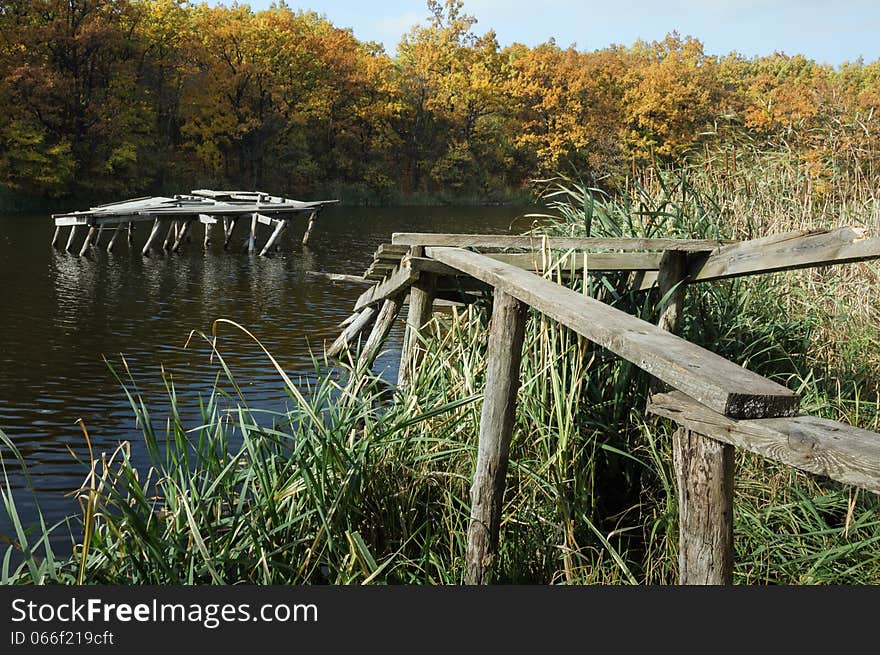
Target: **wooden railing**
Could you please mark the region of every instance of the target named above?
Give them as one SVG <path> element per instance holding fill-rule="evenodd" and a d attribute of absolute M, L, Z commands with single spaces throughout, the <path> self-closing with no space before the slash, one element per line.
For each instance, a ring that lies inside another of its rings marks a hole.
<path fill-rule="evenodd" d="M 360 352 L 359 367 L 370 365 L 409 293 L 409 309 L 398 383 L 407 386 L 420 356 L 416 335 L 430 318 L 433 300 L 455 287 L 461 296 L 468 283 L 493 290 L 494 300 L 488 338 L 488 366 L 479 433 L 478 457 L 471 490 L 472 507 L 467 550 L 467 582 L 485 582 L 497 547 L 510 440 L 514 423 L 520 363 L 528 308 L 534 309 L 645 370 L 671 390 L 652 394 L 647 411 L 674 421 L 673 454 L 679 493 L 680 532 L 679 577 L 681 584 L 730 584 L 733 570 L 733 449 L 740 448 L 809 472 L 880 493 L 880 435 L 837 422 L 798 414 L 800 398 L 792 391 L 675 335 L 688 284 L 739 276 L 880 258 L 880 239 L 865 239 L 859 230 L 848 229 L 805 231 L 740 242 L 658 239 L 539 238 L 484 235 L 394 234 L 391 246 L 380 249 L 368 275 L 384 269 L 387 273 L 356 300 L 355 313 L 329 352 L 340 353 L 371 324 L 375 325 Z M 659 287 L 664 306 L 656 326 L 532 273 L 550 249 L 565 250 L 556 257 L 583 274 L 612 270 L 633 271 L 636 288 Z M 489 250 L 527 248 L 531 253 L 493 253 Z M 586 254 L 585 249 L 629 251 Z M 389 270 L 376 265 L 398 258 Z"/>

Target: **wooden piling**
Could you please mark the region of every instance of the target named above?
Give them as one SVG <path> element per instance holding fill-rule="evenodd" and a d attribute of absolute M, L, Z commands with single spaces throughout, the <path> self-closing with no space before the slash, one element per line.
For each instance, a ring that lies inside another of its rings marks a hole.
<path fill-rule="evenodd" d="M 129 221 L 127 224 L 127 243 L 130 248 L 133 243 L 133 235 L 135 227 L 133 222 Z"/>
<path fill-rule="evenodd" d="M 180 225 L 178 230 L 177 237 L 174 243 L 171 251 L 174 253 L 178 252 L 181 244 L 187 236 L 193 219 L 189 218 L 180 221 Z"/>
<path fill-rule="evenodd" d="M 404 390 L 408 388 L 412 380 L 414 372 L 420 361 L 421 351 L 419 339 L 422 329 L 431 317 L 436 284 L 436 275 L 429 273 L 423 273 L 415 280 L 410 288 L 409 299 L 409 307 L 402 348 L 398 374 L 398 388 Z M 422 257 L 424 253 L 422 247 L 415 246 L 410 254 L 415 257 Z"/>
<path fill-rule="evenodd" d="M 229 244 L 234 231 L 238 223 L 239 218 L 237 216 L 231 219 L 224 218 L 224 233 L 225 233 L 223 246 L 224 250 L 228 249 Z"/>
<path fill-rule="evenodd" d="M 494 304 L 488 338 L 488 365 L 485 391 L 480 424 L 477 462 L 471 490 L 471 512 L 466 555 L 466 583 L 471 584 L 483 584 L 488 582 L 498 545 L 502 504 L 508 466 L 509 448 L 516 412 L 516 401 L 527 312 L 527 306 L 512 296 L 496 289 L 494 295 Z"/>
<path fill-rule="evenodd" d="M 258 214 L 254 212 L 251 216 L 251 222 L 250 231 L 247 249 L 249 253 L 253 253 L 255 249 L 256 233 L 256 228 L 258 221 Z"/>
<path fill-rule="evenodd" d="M 51 248 L 56 248 L 58 241 L 60 233 L 61 228 L 60 226 L 56 226 L 51 243 Z"/>
<path fill-rule="evenodd" d="M 160 218 L 156 217 L 151 231 L 142 250 L 142 255 L 147 256 L 149 253 L 150 248 L 153 241 L 157 235 L 159 231 L 160 225 L 159 219 Z"/>
<path fill-rule="evenodd" d="M 81 257 L 85 255 L 97 230 L 97 227 L 91 226 L 88 231 L 85 239 L 79 252 L 79 256 Z"/>
<path fill-rule="evenodd" d="M 67 241 L 65 247 L 65 252 L 70 252 L 75 236 L 77 229 L 78 225 L 71 226 Z"/>
<path fill-rule="evenodd" d="M 287 226 L 287 220 L 282 219 L 278 219 L 276 225 L 275 229 L 263 248 L 260 252 L 258 256 L 265 256 Z"/>
<path fill-rule="evenodd" d="M 173 220 L 169 222 L 169 227 L 162 245 L 162 249 L 165 251 L 169 250 L 173 242 L 173 236 L 176 230 L 176 222 L 177 221 Z"/>
<path fill-rule="evenodd" d="M 317 212 L 312 212 L 309 217 L 307 227 L 304 234 L 302 241 L 302 246 L 307 246 L 309 243 L 310 237 L 316 221 Z"/>
<path fill-rule="evenodd" d="M 116 224 L 116 226 L 109 242 L 106 249 L 109 254 L 112 250 L 115 244 L 116 239 L 122 227 L 122 223 Z"/>
<path fill-rule="evenodd" d="M 733 498 L 734 476 L 734 447 L 714 440 L 684 428 L 678 428 L 673 435 L 673 454 L 678 486 L 679 510 L 679 583 L 683 585 L 727 585 L 732 583 L 733 561 Z"/>
<path fill-rule="evenodd" d="M 371 367 L 378 353 L 402 307 L 405 294 L 401 294 L 384 301 L 376 319 L 373 329 L 363 347 L 358 364 L 359 369 L 367 369 Z"/>

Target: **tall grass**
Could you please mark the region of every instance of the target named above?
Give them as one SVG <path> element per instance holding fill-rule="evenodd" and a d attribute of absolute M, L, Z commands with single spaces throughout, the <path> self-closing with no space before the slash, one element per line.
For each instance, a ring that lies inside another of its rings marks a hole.
<path fill-rule="evenodd" d="M 2 499 L 16 529 L 3 562 L 3 583 L 88 582 L 102 584 L 249 583 L 368 583 L 461 583 L 485 364 L 488 300 L 434 316 L 422 340 L 427 353 L 408 391 L 391 393 L 379 379 L 352 366 L 347 375 L 321 375 L 313 388 L 297 388 L 266 351 L 290 400 L 289 408 L 273 412 L 254 410 L 222 359 L 222 339 L 210 338 L 219 371 L 196 424 L 183 424 L 172 382 L 166 383 L 172 408 L 168 417 L 152 417 L 123 361 L 113 365 L 146 442 L 151 461 L 147 468 L 134 466 L 127 443 L 84 467 L 83 514 L 57 526 L 23 526 L 6 485 Z M 670 450 L 670 425 L 643 417 L 649 380 L 637 368 L 535 313 L 528 322 L 495 583 L 671 584 L 677 577 L 677 497 Z M 873 283 L 877 268 L 861 264 L 843 269 L 808 271 L 692 286 L 682 327 L 685 337 L 801 392 L 805 411 L 877 430 L 880 426 L 876 387 L 878 358 L 876 321 L 877 295 L 859 295 Z M 742 154 L 720 183 L 716 159 L 682 171 L 648 171 L 615 198 L 563 177 L 548 185 L 545 199 L 552 216 L 540 218 L 546 232 L 567 235 L 732 238 L 848 222 L 876 228 L 870 193 L 834 206 L 834 219 L 813 209 L 783 210 L 806 193 L 808 178 L 779 160 L 775 169 L 755 153 L 752 163 Z M 741 583 L 852 584 L 880 582 L 880 504 L 878 497 L 743 453 L 738 453 L 735 494 L 735 580 Z M 583 277 L 561 268 L 564 252 L 541 252 L 546 276 L 652 322 L 656 320 L 659 297 L 633 291 L 627 274 Z M 55 556 L 48 534 L 67 530 L 76 544 L 72 558 Z M 787 203 L 777 204 L 774 187 L 787 193 Z"/>

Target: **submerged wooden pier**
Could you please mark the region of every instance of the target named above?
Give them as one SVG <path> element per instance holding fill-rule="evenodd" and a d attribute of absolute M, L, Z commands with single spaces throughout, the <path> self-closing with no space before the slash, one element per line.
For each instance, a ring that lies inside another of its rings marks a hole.
<path fill-rule="evenodd" d="M 343 331 L 327 352 L 331 355 L 351 354 L 358 368 L 370 366 L 408 296 L 409 306 L 397 386 L 408 387 L 420 358 L 421 332 L 430 319 L 436 299 L 473 303 L 476 294 L 492 295 L 493 305 L 488 337 L 488 364 L 471 497 L 472 506 L 466 560 L 467 582 L 487 582 L 497 549 L 510 441 L 514 424 L 525 324 L 529 310 L 535 310 L 648 372 L 656 381 L 646 412 L 672 421 L 678 427 L 673 436 L 674 465 L 678 482 L 680 522 L 679 571 L 681 584 L 728 584 L 732 582 L 734 449 L 740 448 L 805 471 L 880 494 L 880 435 L 841 423 L 801 414 L 799 394 L 675 335 L 689 285 L 770 272 L 841 264 L 880 258 L 880 238 L 866 238 L 860 229 L 844 227 L 833 230 L 806 230 L 739 242 L 702 240 L 570 238 L 455 234 L 394 234 L 390 243 L 380 246 L 363 278 L 373 284 L 357 299 L 352 316 L 342 324 Z M 656 326 L 566 287 L 563 282 L 573 276 L 602 275 L 612 271 L 627 273 L 632 290 L 658 293 L 660 317 Z"/>
<path fill-rule="evenodd" d="M 53 215 L 55 230 L 52 240 L 52 248 L 60 244 L 62 228 L 70 228 L 63 250 L 84 256 L 90 248 L 98 248 L 103 231 L 107 228 L 112 233 L 105 249 L 110 253 L 124 227 L 127 243 L 133 248 L 133 233 L 137 223 L 152 223 L 151 228 L 140 252 L 145 256 L 155 249 L 175 253 L 191 238 L 191 226 L 197 222 L 204 226 L 204 247 L 209 245 L 212 232 L 219 232 L 224 249 L 228 249 L 237 226 L 243 220 L 249 230 L 245 245 L 249 253 L 256 252 L 259 241 L 258 232 L 260 226 L 268 226 L 272 231 L 259 250 L 259 256 L 269 255 L 281 235 L 295 218 L 308 217 L 301 245 L 308 245 L 319 213 L 325 206 L 339 202 L 335 200 L 304 202 L 256 191 L 222 191 L 199 189 L 186 194 L 169 197 L 144 197 L 96 206 L 87 210 Z M 85 228 L 85 237 L 77 250 L 74 244 L 79 227 Z"/>

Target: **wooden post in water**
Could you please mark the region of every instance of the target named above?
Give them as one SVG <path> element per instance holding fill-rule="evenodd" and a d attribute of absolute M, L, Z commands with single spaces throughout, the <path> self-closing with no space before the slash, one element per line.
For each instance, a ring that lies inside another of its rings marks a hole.
<path fill-rule="evenodd" d="M 733 521 L 734 448 L 683 428 L 678 428 L 673 435 L 673 453 L 679 497 L 679 584 L 731 584 L 733 563 Z M 665 300 L 658 322 L 659 327 L 674 333 L 678 330 L 684 307 L 687 278 L 687 255 L 680 251 L 666 251 L 661 261 L 657 281 L 661 298 Z M 661 385 L 654 379 L 651 384 L 651 393 L 659 392 Z"/>
<path fill-rule="evenodd" d="M 193 219 L 191 218 L 187 218 L 180 221 L 181 224 L 178 231 L 177 236 L 172 248 L 172 252 L 174 253 L 178 252 L 180 246 L 186 237 Z"/>
<path fill-rule="evenodd" d="M 228 249 L 229 244 L 233 233 L 237 225 L 239 217 L 237 216 L 231 219 L 223 218 L 224 224 L 224 242 L 223 246 L 224 250 Z"/>
<path fill-rule="evenodd" d="M 302 240 L 302 246 L 308 246 L 312 231 L 314 227 L 317 215 L 317 212 L 312 212 L 309 217 L 307 227 Z"/>
<path fill-rule="evenodd" d="M 477 463 L 470 494 L 472 503 L 466 555 L 466 583 L 471 584 L 483 584 L 488 582 L 498 545 L 502 504 L 508 466 L 509 448 L 516 412 L 516 401 L 527 312 L 527 305 L 496 288 L 494 295 L 494 303 L 488 338 L 488 365 L 485 391 L 480 424 Z"/>
<path fill-rule="evenodd" d="M 255 249 L 256 233 L 256 228 L 258 221 L 258 214 L 254 212 L 251 216 L 251 220 L 250 233 L 248 243 L 248 252 L 253 253 Z"/>
<path fill-rule="evenodd" d="M 157 235 L 159 231 L 160 224 L 158 216 L 156 217 L 151 231 L 142 250 L 142 255 L 147 256 L 149 253 L 150 248 L 153 241 Z"/>
<path fill-rule="evenodd" d="M 61 228 L 60 226 L 56 226 L 51 243 L 51 248 L 55 248 L 58 242 L 59 237 Z"/>
<path fill-rule="evenodd" d="M 429 273 L 422 273 L 410 288 L 409 299 L 409 307 L 402 348 L 398 374 L 398 388 L 403 391 L 409 387 L 416 368 L 420 364 L 421 350 L 419 336 L 424 326 L 431 319 L 436 282 L 436 275 Z M 412 248 L 411 253 L 413 257 L 421 257 L 425 254 L 423 248 L 417 246 Z"/>
<path fill-rule="evenodd" d="M 70 253 L 77 229 L 78 225 L 71 226 L 67 241 L 66 240 L 65 251 Z"/>
<path fill-rule="evenodd" d="M 349 346 L 366 327 L 375 319 L 377 311 L 374 306 L 368 306 L 360 311 L 352 322 L 348 324 L 340 335 L 326 352 L 327 357 L 334 357 L 338 355 Z"/>
<path fill-rule="evenodd" d="M 79 255 L 81 257 L 85 255 L 97 230 L 97 227 L 91 226 L 88 231 L 85 239 L 80 250 Z"/>
<path fill-rule="evenodd" d="M 673 454 L 678 486 L 680 539 L 679 544 L 679 583 L 683 585 L 728 585 L 732 583 L 733 560 L 733 523 L 734 447 L 683 428 L 678 428 L 673 435 Z"/>
<path fill-rule="evenodd" d="M 287 226 L 287 220 L 278 218 L 275 229 L 263 248 L 260 252 L 258 256 L 265 256 Z"/>
<path fill-rule="evenodd" d="M 129 221 L 127 224 L 127 243 L 130 248 L 133 243 L 133 235 L 135 227 L 133 222 Z"/>
<path fill-rule="evenodd" d="M 109 242 L 106 249 L 109 254 L 112 250 L 115 244 L 115 241 L 122 227 L 122 223 L 118 223 L 116 226 Z"/>
<path fill-rule="evenodd" d="M 176 220 L 170 220 L 169 227 L 162 245 L 162 249 L 166 251 L 171 247 L 173 240 L 173 236 L 176 230 Z"/>
<path fill-rule="evenodd" d="M 401 309 L 405 293 L 403 293 L 385 300 L 376 319 L 375 325 L 363 347 L 358 364 L 360 370 L 370 368 Z"/>

